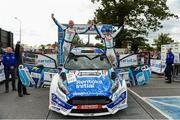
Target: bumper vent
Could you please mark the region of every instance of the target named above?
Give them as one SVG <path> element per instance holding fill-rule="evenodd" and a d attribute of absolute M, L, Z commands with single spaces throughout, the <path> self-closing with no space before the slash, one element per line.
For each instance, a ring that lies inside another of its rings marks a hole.
<path fill-rule="evenodd" d="M 84 110 L 72 109 L 71 113 L 103 113 L 108 112 L 107 108 L 103 108 L 105 109 L 93 109 L 89 110 L 91 109 Z"/>
<path fill-rule="evenodd" d="M 104 105 L 108 104 L 112 102 L 113 101 L 108 98 L 109 97 L 100 96 L 91 96 L 87 97 L 74 97 L 68 101 L 69 104 L 74 105 L 93 105 L 97 104 Z"/>

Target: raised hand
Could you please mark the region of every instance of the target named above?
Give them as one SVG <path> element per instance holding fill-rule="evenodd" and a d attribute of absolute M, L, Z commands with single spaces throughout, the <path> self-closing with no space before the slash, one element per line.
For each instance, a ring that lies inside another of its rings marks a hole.
<path fill-rule="evenodd" d="M 52 12 L 51 17 L 53 20 L 54 18 L 54 14 Z"/>
<path fill-rule="evenodd" d="M 91 19 L 89 26 L 90 28 L 94 25 L 94 21 L 92 20 Z"/>

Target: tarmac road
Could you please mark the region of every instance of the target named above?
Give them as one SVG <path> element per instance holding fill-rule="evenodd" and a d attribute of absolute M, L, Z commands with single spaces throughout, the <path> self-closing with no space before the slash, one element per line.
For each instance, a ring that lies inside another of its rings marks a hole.
<path fill-rule="evenodd" d="M 124 109 L 113 115 L 104 116 L 96 117 L 86 117 L 88 118 L 82 117 L 78 117 L 64 116 L 55 112 L 51 111 L 48 110 L 48 100 L 49 88 L 29 88 L 28 90 L 31 94 L 32 95 L 21 97 L 23 98 L 18 97 L 18 96 L 17 92 L 11 91 L 8 93 L 4 93 L 4 84 L 0 84 L 0 119 L 167 119 L 157 111 L 156 110 L 152 108 L 132 93 L 133 92 L 128 91 L 128 108 Z"/>

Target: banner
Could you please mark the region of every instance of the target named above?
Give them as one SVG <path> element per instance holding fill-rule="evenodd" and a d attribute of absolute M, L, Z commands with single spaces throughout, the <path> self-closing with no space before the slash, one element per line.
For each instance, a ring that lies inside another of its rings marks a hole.
<path fill-rule="evenodd" d="M 55 62 L 52 59 L 54 59 L 57 62 L 57 54 L 45 54 L 46 56 L 44 56 L 40 54 L 36 54 L 36 53 L 30 53 L 28 52 L 28 53 L 25 53 L 23 54 L 23 62 L 25 65 L 31 65 L 34 66 L 34 65 L 40 65 L 40 64 L 43 65 L 44 67 L 47 67 L 47 68 L 55 68 L 56 66 L 55 66 Z M 51 60 L 50 58 L 52 58 Z M 48 57 L 45 57 L 48 56 Z M 47 58 L 50 57 L 50 58 Z"/>
<path fill-rule="evenodd" d="M 63 48 L 64 36 L 64 31 L 60 28 L 58 26 L 58 65 L 62 65 L 64 62 Z"/>
<path fill-rule="evenodd" d="M 151 59 L 150 64 L 151 62 L 151 71 L 156 73 L 163 74 L 166 66 L 165 62 L 164 62 L 161 60 Z"/>
<path fill-rule="evenodd" d="M 37 64 L 41 64 L 45 66 L 45 67 L 54 68 L 56 67 L 54 61 L 51 59 L 45 56 L 41 55 L 37 55 L 37 59 L 36 57 L 35 62 Z M 56 61 L 57 61 L 57 55 L 55 54 L 45 54 L 48 56 L 52 58 Z"/>
<path fill-rule="evenodd" d="M 120 61 L 120 67 L 126 67 L 134 65 L 135 65 L 139 64 L 137 62 L 137 55 L 134 55 L 130 56 Z M 130 55 L 128 54 L 122 54 L 124 55 L 120 55 L 120 59 L 125 57 L 126 56 Z"/>
<path fill-rule="evenodd" d="M 111 33 L 113 30 L 113 26 L 110 24 L 103 24 L 101 25 L 97 25 L 98 28 L 101 28 L 100 32 L 101 31 L 103 33 L 107 30 L 105 29 L 109 29 Z M 82 31 L 88 29 L 88 26 L 90 25 L 84 24 L 75 24 L 74 27 L 77 31 L 78 33 L 78 31 Z M 95 31 L 94 26 L 92 26 L 92 28 L 88 31 L 84 34 L 97 34 L 96 29 Z M 68 24 L 63 24 L 64 26 L 68 26 Z"/>
<path fill-rule="evenodd" d="M 171 43 L 173 44 L 162 45 L 161 48 L 161 58 L 162 62 L 165 62 L 166 60 L 167 54 L 167 50 L 170 48 L 172 48 L 172 51 L 174 55 L 174 63 L 180 63 L 180 44 L 178 43 Z"/>
<path fill-rule="evenodd" d="M 0 68 L 0 82 L 4 81 L 5 80 L 4 67 L 1 63 Z"/>

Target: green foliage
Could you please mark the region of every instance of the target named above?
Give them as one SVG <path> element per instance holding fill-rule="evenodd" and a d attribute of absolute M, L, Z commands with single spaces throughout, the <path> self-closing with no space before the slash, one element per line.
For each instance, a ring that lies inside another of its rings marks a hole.
<path fill-rule="evenodd" d="M 178 16 L 170 12 L 169 8 L 166 4 L 167 0 L 90 0 L 94 3 L 99 2 L 100 4 L 99 8 L 96 10 L 95 15 L 95 21 L 100 22 L 107 24 L 111 24 L 120 26 L 124 24 L 127 24 L 129 28 L 122 36 L 118 35 L 116 40 L 120 40 L 116 46 L 116 47 L 120 47 L 123 43 L 122 42 L 127 39 L 125 39 L 126 37 L 124 36 L 131 36 L 133 40 L 134 39 L 138 39 L 139 35 L 148 35 L 149 30 L 154 31 L 156 31 L 163 27 L 161 23 L 161 22 L 165 20 L 169 20 L 171 18 L 178 18 Z"/>
<path fill-rule="evenodd" d="M 76 45 L 82 45 L 83 43 L 79 36 L 77 35 L 76 35 L 73 40 L 73 44 Z"/>
<path fill-rule="evenodd" d="M 156 45 L 156 49 L 159 51 L 161 51 L 161 45 L 168 44 L 172 43 L 173 42 L 175 41 L 173 39 L 169 37 L 169 34 L 165 34 L 161 33 L 156 40 L 155 38 L 154 41 L 155 44 L 153 45 Z"/>
<path fill-rule="evenodd" d="M 167 0 L 92 0 L 92 2 L 99 1 L 97 2 L 101 2 L 101 6 L 96 10 L 95 15 L 98 22 L 102 22 L 104 23 L 116 25 L 122 25 L 125 23 L 124 22 L 136 30 L 143 33 L 147 33 L 148 29 L 149 31 L 150 29 L 155 31 L 162 27 L 161 21 L 164 20 L 168 19 L 172 17 L 176 17 L 177 19 L 177 16 L 170 12 L 169 9 L 166 4 Z"/>
<path fill-rule="evenodd" d="M 96 42 L 95 47 L 103 49 L 104 48 L 103 44 L 97 43 Z"/>

